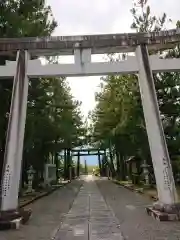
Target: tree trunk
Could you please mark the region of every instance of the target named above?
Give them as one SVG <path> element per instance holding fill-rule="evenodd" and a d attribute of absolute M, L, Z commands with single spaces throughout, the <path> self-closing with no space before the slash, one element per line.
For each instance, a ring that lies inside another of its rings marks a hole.
<path fill-rule="evenodd" d="M 120 166 L 121 168 L 120 163 L 120 153 L 119 155 L 118 151 L 116 151 L 116 160 L 117 168 L 116 175 L 118 180 L 122 179 L 121 178 L 121 175 Z"/>
<path fill-rule="evenodd" d="M 126 172 L 127 168 L 126 170 L 126 165 L 125 161 L 124 156 L 119 153 L 120 163 L 120 177 L 122 181 L 125 181 L 126 179 Z"/>
<path fill-rule="evenodd" d="M 67 151 L 65 148 L 64 153 L 64 175 L 63 173 L 64 177 L 64 180 L 68 179 L 67 178 Z"/>
<path fill-rule="evenodd" d="M 115 177 L 116 173 L 115 171 L 113 159 L 113 155 L 111 150 L 109 147 L 110 161 L 110 168 L 112 175 L 112 177 Z"/>
<path fill-rule="evenodd" d="M 70 179 L 71 176 L 70 175 L 71 161 L 71 157 L 70 152 L 71 154 L 70 149 L 67 149 L 67 169 L 66 173 L 67 179 Z"/>
<path fill-rule="evenodd" d="M 102 167 L 99 151 L 98 154 L 98 161 L 100 172 L 100 177 L 102 174 Z"/>
<path fill-rule="evenodd" d="M 58 168 L 59 170 L 58 158 L 58 154 L 56 151 L 54 159 L 55 160 L 56 170 L 56 179 L 58 182 L 59 177 L 59 173 Z"/>

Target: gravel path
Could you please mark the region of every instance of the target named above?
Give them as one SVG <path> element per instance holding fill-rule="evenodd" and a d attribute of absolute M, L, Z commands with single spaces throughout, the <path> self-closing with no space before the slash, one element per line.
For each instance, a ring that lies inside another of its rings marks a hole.
<path fill-rule="evenodd" d="M 180 222 L 160 222 L 147 215 L 145 211 L 145 206 L 151 204 L 150 200 L 144 196 L 137 193 L 131 191 L 115 184 L 110 181 L 106 180 L 97 180 L 96 182 L 99 188 L 99 189 L 107 203 L 110 205 L 119 221 L 120 225 L 120 229 L 121 229 L 124 237 L 128 240 L 180 240 Z"/>
<path fill-rule="evenodd" d="M 24 225 L 18 230 L 0 231 L 0 240 L 49 240 L 54 237 L 56 232 L 57 232 L 58 228 L 64 217 L 68 212 L 72 205 L 74 198 L 76 197 L 83 182 L 83 181 L 74 180 L 72 183 L 68 184 L 62 188 L 45 197 L 38 200 L 32 204 L 27 207 L 32 208 L 33 214 L 30 220 L 27 225 Z"/>

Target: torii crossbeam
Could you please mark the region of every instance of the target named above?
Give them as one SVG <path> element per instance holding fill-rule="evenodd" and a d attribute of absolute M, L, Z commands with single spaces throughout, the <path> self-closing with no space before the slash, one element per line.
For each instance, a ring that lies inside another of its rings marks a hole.
<path fill-rule="evenodd" d="M 146 44 L 149 50 L 158 50 L 167 49 L 172 47 L 180 41 L 180 28 L 166 31 L 143 33 L 106 34 L 95 35 L 73 36 L 62 36 L 40 37 L 14 38 L 0 38 L 0 50 L 1 54 L 10 54 L 18 50 L 28 50 L 29 53 L 34 56 L 42 56 L 65 55 L 74 55 L 74 49 L 91 49 L 92 54 L 116 53 L 125 52 L 134 52 L 137 46 L 141 44 Z"/>

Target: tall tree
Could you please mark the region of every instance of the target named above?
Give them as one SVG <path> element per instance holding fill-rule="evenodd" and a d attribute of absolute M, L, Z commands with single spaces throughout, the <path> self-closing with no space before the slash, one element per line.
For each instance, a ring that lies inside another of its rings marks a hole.
<path fill-rule="evenodd" d="M 64 78 L 43 78 L 39 79 L 31 79 L 29 85 L 27 116 L 24 145 L 23 158 L 23 181 L 27 179 L 26 171 L 31 164 L 36 171 L 36 182 L 38 183 L 40 176 L 43 178 L 44 163 L 50 161 L 55 162 L 58 169 L 58 153 L 63 149 L 71 149 L 72 147 L 80 145 L 81 141 L 80 137 L 84 134 L 84 130 L 81 113 L 80 112 L 80 103 L 74 100 L 72 95 L 71 95 L 69 86 Z M 53 17 L 52 12 L 50 7 L 46 5 L 44 0 L 37 1 L 37 0 L 26 1 L 18 0 L 8 0 L 0 2 L 1 15 L 0 16 L 0 31 L 1 37 L 35 37 L 50 36 L 57 25 Z M 0 107 L 0 164 L 2 169 L 5 142 L 5 138 L 9 113 L 12 87 L 13 82 L 12 79 L 0 80 L 0 92 L 1 96 Z M 3 64 L 7 60 L 15 60 L 15 55 L 9 56 L 0 56 L 0 64 Z"/>
<path fill-rule="evenodd" d="M 94 141 L 100 146 L 102 145 L 106 148 L 111 148 L 113 156 L 118 155 L 116 158 L 118 167 L 117 172 L 118 176 L 120 174 L 122 179 L 125 179 L 125 167 L 124 160 L 131 156 L 135 156 L 140 161 L 145 158 L 151 165 L 151 160 L 145 125 L 138 84 L 138 80 L 136 75 L 121 75 L 117 76 L 109 76 L 102 79 L 101 92 L 96 97 L 97 104 L 95 110 L 91 113 L 91 117 L 93 124 L 92 128 L 93 130 Z M 178 73 L 162 73 L 154 75 L 155 82 L 161 114 L 163 121 L 166 136 L 171 157 L 177 155 L 179 151 L 178 145 L 179 141 L 179 88 L 177 88 L 178 82 L 180 78 Z M 165 13 L 160 18 L 151 14 L 151 10 L 147 0 L 142 0 L 136 2 L 131 10 L 133 17 L 133 22 L 131 27 L 138 32 L 158 31 L 164 28 L 165 25 L 168 20 Z M 166 57 L 179 57 L 179 48 L 178 46 L 174 49 L 162 54 Z M 121 60 L 123 56 L 120 55 L 116 60 L 112 54 L 110 61 Z M 110 161 L 113 169 L 114 160 Z M 161 52 L 155 52 L 161 55 Z"/>
<path fill-rule="evenodd" d="M 1 1 L 0 4 L 1 13 L 0 16 L 0 37 L 12 37 L 45 36 L 50 35 L 56 26 L 57 25 L 52 15 L 51 8 L 45 5 L 44 1 L 34 1 L 7 0 L 5 1 Z M 1 172 L 3 161 L 5 142 L 5 138 L 7 126 L 11 95 L 12 87 L 12 78 L 7 80 L 0 80 L 0 92 L 1 96 L 0 109 L 0 154 L 0 172 Z M 5 63 L 5 60 L 15 60 L 15 55 L 9 56 L 4 56 L 0 55 L 0 64 Z"/>
<path fill-rule="evenodd" d="M 161 73 L 153 75 L 155 82 L 156 91 L 160 110 L 161 115 L 166 138 L 171 159 L 176 159 L 179 154 L 180 154 L 179 150 L 180 136 L 179 134 L 180 130 L 179 114 L 180 104 L 180 89 L 177 87 L 180 83 L 180 74 L 172 72 L 173 73 Z M 151 15 L 151 9 L 149 5 L 147 0 L 140 0 L 139 4 L 135 4 L 133 9 L 131 11 L 133 15 L 134 20 L 132 26 L 137 32 L 143 32 L 156 31 L 163 30 L 165 27 L 167 22 L 172 22 L 172 20 L 167 18 L 166 12 L 163 14 L 161 18 Z M 161 55 L 161 57 L 170 58 L 180 58 L 180 48 L 178 44 L 174 48 L 162 53 L 160 51 L 154 53 Z M 176 25 L 178 28 L 180 25 L 179 20 Z"/>

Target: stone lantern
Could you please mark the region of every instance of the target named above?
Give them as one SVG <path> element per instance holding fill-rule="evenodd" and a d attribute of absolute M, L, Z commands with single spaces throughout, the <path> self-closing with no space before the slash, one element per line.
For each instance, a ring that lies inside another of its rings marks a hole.
<path fill-rule="evenodd" d="M 149 169 L 150 165 L 147 164 L 145 160 L 144 159 L 144 163 L 140 166 L 143 168 L 143 173 L 145 180 L 145 185 L 148 186 L 149 186 L 150 182 L 149 181 Z"/>

